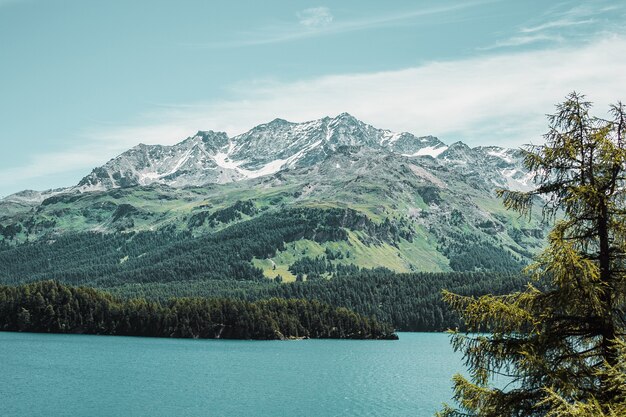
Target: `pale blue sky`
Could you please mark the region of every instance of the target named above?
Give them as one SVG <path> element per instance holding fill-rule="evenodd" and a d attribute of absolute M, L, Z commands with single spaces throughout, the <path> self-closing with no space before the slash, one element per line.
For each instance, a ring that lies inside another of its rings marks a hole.
<path fill-rule="evenodd" d="M 447 143 L 462 139 L 471 145 L 492 144 L 515 146 L 538 140 L 545 129 L 545 113 L 573 88 L 584 92 L 604 113 L 607 103 L 626 99 L 626 38 L 623 27 L 626 2 L 618 1 L 340 1 L 251 1 L 247 2 L 108 0 L 0 0 L 0 197 L 26 188 L 41 189 L 72 185 L 93 168 L 139 142 L 173 144 L 198 130 L 224 130 L 233 135 L 276 117 L 304 121 L 346 111 L 378 127 L 439 137 Z"/>

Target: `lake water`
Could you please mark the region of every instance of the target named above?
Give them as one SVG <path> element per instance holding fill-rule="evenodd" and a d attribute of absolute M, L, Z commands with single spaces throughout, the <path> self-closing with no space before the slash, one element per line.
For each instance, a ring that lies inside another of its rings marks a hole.
<path fill-rule="evenodd" d="M 431 416 L 443 402 L 451 400 L 451 375 L 463 369 L 459 355 L 452 352 L 447 334 L 401 333 L 398 341 L 311 340 L 301 341 L 245 341 L 197 340 L 73 335 L 29 334 L 0 332 L 0 416 L 312 416 Z"/>

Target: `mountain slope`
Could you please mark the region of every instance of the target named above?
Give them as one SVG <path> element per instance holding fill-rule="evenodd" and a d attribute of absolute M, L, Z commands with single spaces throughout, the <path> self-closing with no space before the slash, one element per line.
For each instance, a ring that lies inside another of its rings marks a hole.
<path fill-rule="evenodd" d="M 493 191 L 499 187 L 521 189 L 532 187 L 532 180 L 522 166 L 519 152 L 497 147 L 469 147 L 459 141 L 448 146 L 432 136 L 421 137 L 374 128 L 345 113 L 338 116 L 304 123 L 293 123 L 277 119 L 233 138 L 213 131 L 201 132 L 173 146 L 138 145 L 94 170 L 71 189 L 20 193 L 0 200 L 0 239 L 7 247 L 1 252 L 5 267 L 0 269 L 0 279 L 24 281 L 74 271 L 75 283 L 98 277 L 120 284 L 147 275 L 136 268 L 158 268 L 149 274 L 163 280 L 188 279 L 243 274 L 246 279 L 281 276 L 284 280 L 294 280 L 299 273 L 305 277 L 326 276 L 349 266 L 372 268 L 382 266 L 401 272 L 420 271 L 510 271 L 527 262 L 542 244 L 545 227 L 537 216 L 527 220 L 505 210 Z M 73 240 L 102 246 L 107 261 L 89 272 L 80 266 L 91 261 L 63 250 Z M 294 235 L 278 235 L 268 243 L 273 227 L 301 210 L 304 228 Z M 248 231 L 245 239 L 234 246 L 207 244 L 239 227 Z M 211 264 L 212 272 L 195 268 L 185 252 L 221 260 Z M 267 242 L 261 252 L 244 252 L 246 239 Z M 12 259 L 28 259 L 25 271 L 19 264 L 13 266 Z M 94 232 L 103 233 L 112 246 L 100 242 Z M 204 249 L 190 249 L 194 238 Z M 340 212 L 343 222 L 330 221 Z M 182 245 L 172 252 L 168 245 Z M 160 271 L 170 271 L 173 275 L 164 276 Z"/>

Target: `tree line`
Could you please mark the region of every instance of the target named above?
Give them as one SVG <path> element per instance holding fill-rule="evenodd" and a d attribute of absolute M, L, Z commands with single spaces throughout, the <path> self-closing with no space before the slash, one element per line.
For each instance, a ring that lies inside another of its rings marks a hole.
<path fill-rule="evenodd" d="M 464 326 L 458 314 L 441 299 L 441 290 L 448 289 L 469 296 L 478 296 L 489 293 L 501 294 L 521 289 L 527 280 L 518 274 L 484 272 L 412 273 L 399 274 L 383 268 L 371 270 L 355 268 L 347 273 L 338 273 L 331 278 L 279 284 L 268 280 L 256 281 L 229 281 L 219 280 L 185 281 L 161 283 L 130 283 L 105 289 L 120 297 L 128 299 L 140 297 L 165 302 L 171 297 L 225 297 L 251 301 L 273 298 L 317 300 L 331 305 L 345 307 L 359 313 L 391 324 L 397 329 L 403 331 L 440 331 Z"/>
<path fill-rule="evenodd" d="M 358 314 L 345 308 L 335 307 L 316 301 L 275 298 L 253 302 L 238 299 L 218 298 L 174 298 L 164 303 L 139 298 L 123 300 L 114 297 L 109 293 L 92 288 L 68 286 L 54 281 L 45 281 L 17 286 L 0 286 L 0 329 L 6 331 L 95 334 L 192 338 L 255 339 L 269 340 L 276 339 L 303 338 L 396 339 L 391 326 Z"/>

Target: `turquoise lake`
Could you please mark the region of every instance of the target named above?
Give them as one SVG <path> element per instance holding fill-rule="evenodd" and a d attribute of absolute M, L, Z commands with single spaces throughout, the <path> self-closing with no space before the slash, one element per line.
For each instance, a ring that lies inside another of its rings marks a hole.
<path fill-rule="evenodd" d="M 0 332 L 0 416 L 312 416 L 431 416 L 443 402 L 450 401 L 452 375 L 463 369 L 460 356 L 452 351 L 447 334 L 423 333 L 400 333 L 398 341 L 313 340 L 299 341 L 229 341 L 12 333 Z"/>

